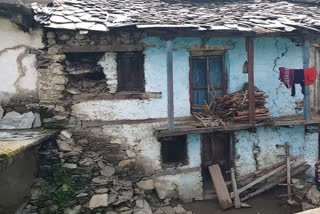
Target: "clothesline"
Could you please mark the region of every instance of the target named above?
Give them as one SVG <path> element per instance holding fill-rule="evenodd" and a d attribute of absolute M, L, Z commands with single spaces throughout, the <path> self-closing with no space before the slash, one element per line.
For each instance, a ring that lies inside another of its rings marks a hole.
<path fill-rule="evenodd" d="M 295 84 L 300 84 L 302 88 L 302 92 L 304 95 L 304 85 L 313 85 L 317 75 L 317 70 L 313 67 L 314 68 L 300 69 L 289 69 L 284 67 L 280 67 L 279 70 L 279 80 L 284 83 L 284 84 L 287 88 L 291 88 L 291 96 L 295 96 Z"/>

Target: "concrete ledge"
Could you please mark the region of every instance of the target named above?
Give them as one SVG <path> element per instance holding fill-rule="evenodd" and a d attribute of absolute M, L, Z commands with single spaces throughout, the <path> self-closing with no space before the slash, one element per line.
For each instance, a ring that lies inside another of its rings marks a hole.
<path fill-rule="evenodd" d="M 4 130 L 0 131 L 0 171 L 5 169 L 12 164 L 17 157 L 29 148 L 34 147 L 38 145 L 49 138 L 58 134 L 58 130 L 53 130 L 37 129 L 33 130 Z"/>

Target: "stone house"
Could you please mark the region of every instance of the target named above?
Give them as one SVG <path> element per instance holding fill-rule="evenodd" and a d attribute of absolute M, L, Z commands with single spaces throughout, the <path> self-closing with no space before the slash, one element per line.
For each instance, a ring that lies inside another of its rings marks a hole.
<path fill-rule="evenodd" d="M 266 105 L 273 117 L 278 117 L 302 114 L 303 110 L 300 105 L 303 96 L 298 88 L 296 97 L 290 97 L 290 92 L 278 79 L 279 67 L 303 68 L 306 63 L 319 69 L 319 44 L 318 39 L 320 18 L 319 5 L 315 3 L 308 4 L 292 1 L 201 1 L 157 0 L 153 1 L 131 0 L 122 1 L 112 0 L 64 0 L 46 4 L 32 4 L 35 22 L 27 33 L 19 29 L 8 17 L 0 19 L 0 38 L 9 42 L 0 44 L 1 80 L 0 90 L 2 106 L 32 108 L 39 110 L 44 128 L 63 128 L 71 131 L 76 140 L 88 139 L 87 149 L 99 153 L 108 161 L 131 171 L 132 177 L 152 178 L 160 198 L 175 196 L 185 200 L 210 198 L 212 191 L 212 185 L 207 166 L 218 162 L 226 172 L 233 165 L 240 176 L 281 161 L 283 152 L 275 146 L 287 142 L 291 145 L 291 155 L 301 155 L 311 166 L 319 159 L 319 137 L 317 131 L 311 131 L 320 121 L 317 117 L 309 120 L 275 120 L 267 124 L 247 120 L 245 124 L 202 128 L 190 126 L 193 120 L 191 109 L 196 97 L 200 99 L 201 90 L 208 91 L 207 85 L 199 89 L 193 84 L 195 76 L 201 76 L 201 72 L 214 76 L 216 91 L 221 95 L 238 91 L 247 82 L 265 92 L 268 97 Z M 319 108 L 318 92 L 319 84 L 318 79 L 310 89 L 311 110 L 315 113 Z"/>

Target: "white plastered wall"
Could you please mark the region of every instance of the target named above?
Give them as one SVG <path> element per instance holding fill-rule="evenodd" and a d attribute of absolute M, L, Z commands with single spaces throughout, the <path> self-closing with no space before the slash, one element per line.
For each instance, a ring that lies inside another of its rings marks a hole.
<path fill-rule="evenodd" d="M 32 30 L 29 32 L 24 32 L 15 24 L 10 22 L 10 20 L 4 18 L 0 18 L 0 83 L 0 103 L 5 104 L 10 101 L 10 98 L 17 96 L 22 98 L 31 98 L 28 96 L 36 96 L 37 80 L 36 59 L 35 55 L 28 52 L 30 48 L 38 49 L 43 47 L 42 38 L 43 33 L 41 29 L 36 30 Z"/>

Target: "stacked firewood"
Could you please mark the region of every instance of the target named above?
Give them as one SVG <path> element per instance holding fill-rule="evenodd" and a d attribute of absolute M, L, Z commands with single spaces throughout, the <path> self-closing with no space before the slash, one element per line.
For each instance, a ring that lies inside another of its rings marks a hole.
<path fill-rule="evenodd" d="M 213 96 L 210 102 L 205 101 L 203 105 L 195 105 L 191 108 L 193 108 L 193 115 L 206 127 L 210 127 L 214 126 L 225 125 L 225 123 L 236 121 L 249 121 L 249 101 L 248 90 L 241 90 L 236 92 L 219 97 L 216 97 L 213 90 Z M 255 87 L 254 93 L 255 101 L 255 112 L 257 121 L 265 120 L 269 118 L 269 109 L 265 108 L 266 100 L 264 99 L 268 97 L 261 91 Z"/>

